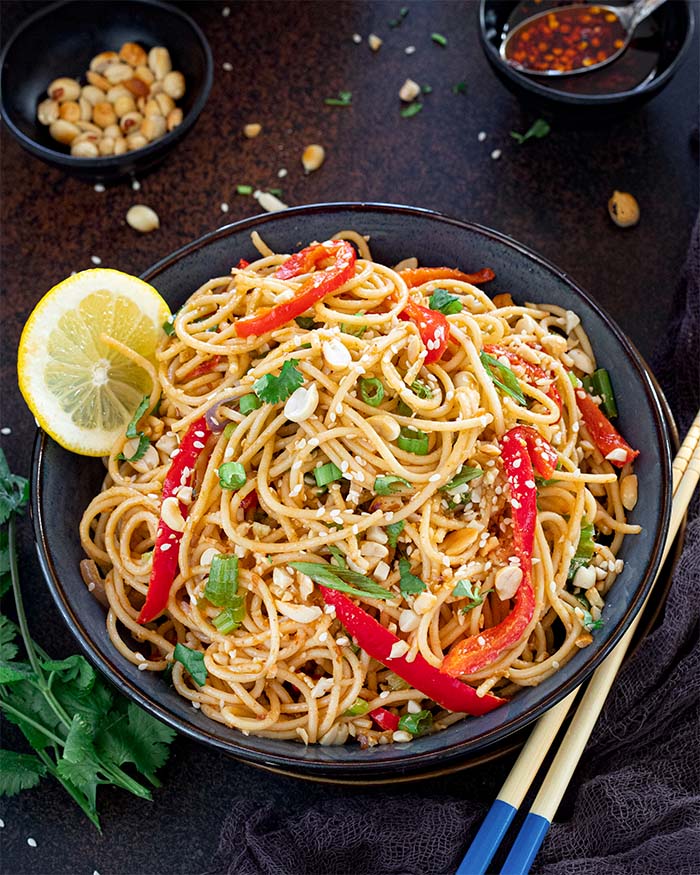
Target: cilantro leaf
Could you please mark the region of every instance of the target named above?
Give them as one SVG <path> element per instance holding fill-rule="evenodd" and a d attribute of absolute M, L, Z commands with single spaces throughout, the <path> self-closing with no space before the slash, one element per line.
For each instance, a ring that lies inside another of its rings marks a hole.
<path fill-rule="evenodd" d="M 403 595 L 420 593 L 427 589 L 426 584 L 418 577 L 412 574 L 410 570 L 410 564 L 409 560 L 402 557 L 399 561 L 400 581 L 399 586 Z"/>
<path fill-rule="evenodd" d="M 549 124 L 543 118 L 538 118 L 524 134 L 515 131 L 511 131 L 510 134 L 519 144 L 521 144 L 532 138 L 540 139 L 548 135 L 551 129 Z"/>
<path fill-rule="evenodd" d="M 478 592 L 477 585 L 467 580 L 457 581 L 457 583 L 452 593 L 455 598 L 468 598 L 469 602 L 459 609 L 461 613 L 467 613 L 484 602 L 485 597 L 491 590 L 489 589 L 482 592 Z"/>
<path fill-rule="evenodd" d="M 419 102 L 414 102 L 400 110 L 400 116 L 404 118 L 410 118 L 416 115 L 423 110 L 423 104 Z"/>
<path fill-rule="evenodd" d="M 15 625 L 5 615 L 0 615 L 0 660 L 9 661 L 15 657 L 18 651 L 17 645 L 13 642 L 17 632 Z"/>
<path fill-rule="evenodd" d="M 42 777 L 46 774 L 47 768 L 35 755 L 21 754 L 6 750 L 0 748 L 0 796 L 13 796 L 25 789 L 29 789 L 37 785 Z"/>
<path fill-rule="evenodd" d="M 30 664 L 23 662 L 12 662 L 4 660 L 0 660 L 0 684 L 12 684 L 23 681 L 34 676 L 34 673 Z"/>
<path fill-rule="evenodd" d="M 594 535 L 594 525 L 585 518 L 582 519 L 578 544 L 574 555 L 571 560 L 568 573 L 567 580 L 572 580 L 579 568 L 588 566 L 595 552 Z"/>
<path fill-rule="evenodd" d="M 3 450 L 0 448 L 0 526 L 8 520 L 12 513 L 18 513 L 22 511 L 29 498 L 29 483 L 27 479 L 11 473 Z"/>
<path fill-rule="evenodd" d="M 298 361 L 293 358 L 284 362 L 279 376 L 267 374 L 257 380 L 253 386 L 253 391 L 261 401 L 274 404 L 284 401 L 292 395 L 294 391 L 302 385 L 304 381 L 303 376 L 297 367 Z"/>
<path fill-rule="evenodd" d="M 148 411 L 150 396 L 145 395 L 136 410 L 126 429 L 126 438 L 131 439 L 139 438 L 139 442 L 136 451 L 132 456 L 128 458 L 122 453 L 118 454 L 118 459 L 129 462 L 136 461 L 142 458 L 147 450 L 150 444 L 149 438 L 142 432 L 137 429 L 138 423 Z"/>
<path fill-rule="evenodd" d="M 100 733 L 97 738 L 96 747 L 106 759 L 117 765 L 129 762 L 134 764 L 138 770 L 155 784 L 154 773 L 167 761 L 169 754 L 168 746 L 176 736 L 175 731 L 150 715 L 133 703 L 129 703 L 125 712 L 119 715 L 116 722 L 109 727 L 109 731 Z"/>
<path fill-rule="evenodd" d="M 511 369 L 495 358 L 482 351 L 480 354 L 480 359 L 488 375 L 496 386 L 519 403 L 524 406 L 526 405 L 526 399 L 519 385 L 517 377 Z M 494 368 L 500 373 L 502 380 L 495 376 Z"/>
<path fill-rule="evenodd" d="M 207 679 L 208 673 L 204 661 L 204 654 L 200 651 L 194 650 L 178 642 L 175 648 L 173 655 L 174 660 L 181 663 L 198 686 L 203 686 Z"/>
<path fill-rule="evenodd" d="M 452 86 L 452 91 L 455 95 L 460 94 L 464 94 L 467 90 L 467 86 L 465 81 L 461 81 Z"/>
<path fill-rule="evenodd" d="M 7 531 L 4 527 L 0 529 L 0 597 L 4 596 L 11 587 L 11 578 L 9 573 L 10 567 L 9 540 L 9 536 Z"/>
<path fill-rule="evenodd" d="M 390 548 L 394 548 L 397 546 L 398 538 L 405 526 L 405 520 L 400 520 L 395 523 L 391 523 L 386 526 L 386 530 L 388 539 L 387 543 Z"/>
<path fill-rule="evenodd" d="M 56 673 L 59 678 L 65 683 L 74 682 L 77 689 L 81 691 L 90 691 L 94 684 L 96 677 L 94 670 L 84 657 L 77 655 L 73 655 L 61 661 L 52 660 L 46 660 L 41 663 L 42 667 L 47 671 Z"/>
<path fill-rule="evenodd" d="M 463 311 L 463 304 L 459 297 L 451 294 L 446 289 L 436 288 L 431 295 L 429 302 L 430 309 L 441 312 L 446 315 L 452 315 Z"/>
<path fill-rule="evenodd" d="M 461 487 L 472 480 L 482 476 L 484 472 L 481 468 L 463 467 L 448 483 L 441 487 L 441 491 L 450 492 L 464 492 Z"/>

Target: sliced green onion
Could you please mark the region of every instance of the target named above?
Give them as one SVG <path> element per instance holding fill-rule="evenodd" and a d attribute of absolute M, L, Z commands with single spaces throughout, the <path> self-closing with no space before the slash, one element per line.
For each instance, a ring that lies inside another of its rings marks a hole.
<path fill-rule="evenodd" d="M 367 329 L 367 325 L 356 326 L 349 323 L 341 323 L 340 328 L 341 332 L 360 338 Z M 354 315 L 361 316 L 367 311 L 361 310 Z"/>
<path fill-rule="evenodd" d="M 394 475 L 381 475 L 375 478 L 374 485 L 374 492 L 378 495 L 383 496 L 397 494 L 412 489 L 411 484 L 402 477 Z"/>
<path fill-rule="evenodd" d="M 411 417 L 413 415 L 413 411 L 401 398 L 399 400 L 396 412 L 400 415 L 407 417 Z"/>
<path fill-rule="evenodd" d="M 420 380 L 415 380 L 410 387 L 414 394 L 421 398 L 426 399 L 432 398 L 432 388 Z"/>
<path fill-rule="evenodd" d="M 512 370 L 501 362 L 486 353 L 482 351 L 480 354 L 480 359 L 488 375 L 496 386 L 519 403 L 524 406 L 526 405 L 526 399 L 519 385 L 518 379 Z M 501 374 L 502 380 L 498 379 L 493 372 L 494 367 Z"/>
<path fill-rule="evenodd" d="M 585 381 L 590 378 L 584 378 L 583 384 L 573 371 L 569 371 L 568 374 L 569 379 L 574 389 L 579 388 L 583 385 L 585 386 Z"/>
<path fill-rule="evenodd" d="M 463 485 L 483 475 L 484 471 L 480 468 L 463 467 L 459 473 L 440 489 L 443 491 L 450 492 L 458 490 Z"/>
<path fill-rule="evenodd" d="M 393 672 L 389 671 L 384 680 L 384 681 L 389 688 L 393 691 L 405 690 L 410 688 L 410 684 Z"/>
<path fill-rule="evenodd" d="M 240 195 L 251 195 L 253 192 L 253 186 L 244 184 L 240 184 L 236 186 L 236 193 Z"/>
<path fill-rule="evenodd" d="M 586 380 L 584 380 L 584 385 L 587 391 L 591 394 L 600 397 L 601 401 L 600 407 L 609 419 L 617 416 L 618 412 L 614 394 L 609 374 L 606 369 L 602 368 L 596 370 L 589 379 L 593 389 L 589 389 Z"/>
<path fill-rule="evenodd" d="M 580 535 L 576 551 L 571 560 L 568 573 L 567 580 L 572 580 L 579 568 L 588 566 L 595 552 L 594 535 L 594 525 L 585 518 L 583 518 L 581 524 Z"/>
<path fill-rule="evenodd" d="M 300 316 L 294 320 L 298 326 L 304 330 L 312 330 L 320 324 L 315 322 L 315 321 L 312 317 Z"/>
<path fill-rule="evenodd" d="M 419 430 L 407 427 L 402 427 L 397 442 L 399 449 L 418 455 L 427 455 L 429 451 L 429 438 L 428 434 Z"/>
<path fill-rule="evenodd" d="M 170 320 L 175 317 L 171 317 L 162 324 L 163 331 L 169 336 L 172 336 L 175 332 L 174 323 Z"/>
<path fill-rule="evenodd" d="M 228 607 L 218 614 L 212 621 L 214 626 L 223 634 L 228 634 L 239 626 L 245 617 L 245 603 L 242 597 L 236 595 L 237 604 Z"/>
<path fill-rule="evenodd" d="M 236 605 L 238 585 L 238 556 L 218 554 L 213 557 L 207 582 L 203 595 L 213 605 L 224 608 Z"/>
<path fill-rule="evenodd" d="M 219 477 L 219 482 L 222 489 L 231 490 L 236 490 L 241 488 L 247 482 L 247 478 L 244 466 L 238 462 L 225 462 L 220 466 L 218 471 Z"/>
<path fill-rule="evenodd" d="M 342 478 L 342 472 L 332 461 L 317 468 L 313 471 L 317 486 L 323 487 Z"/>
<path fill-rule="evenodd" d="M 223 435 L 226 440 L 230 439 L 234 432 L 238 424 L 234 422 L 229 422 L 225 427 L 223 431 Z"/>
<path fill-rule="evenodd" d="M 415 714 L 407 713 L 399 720 L 399 729 L 408 732 L 415 737 L 428 733 L 432 729 L 433 719 L 432 713 L 426 710 L 422 710 Z"/>
<path fill-rule="evenodd" d="M 377 378 L 360 378 L 359 383 L 360 394 L 363 401 L 371 406 L 376 407 L 382 403 L 385 393 L 384 387 L 381 381 Z"/>
<path fill-rule="evenodd" d="M 239 410 L 242 415 L 246 415 L 251 412 L 261 407 L 262 403 L 256 395 L 252 393 L 241 397 L 239 404 Z"/>
<path fill-rule="evenodd" d="M 369 703 L 363 699 L 359 698 L 345 711 L 343 716 L 347 716 L 351 717 L 364 715 L 369 709 Z"/>
<path fill-rule="evenodd" d="M 431 38 L 434 42 L 443 47 L 447 46 L 447 38 L 439 33 L 432 33 Z"/>

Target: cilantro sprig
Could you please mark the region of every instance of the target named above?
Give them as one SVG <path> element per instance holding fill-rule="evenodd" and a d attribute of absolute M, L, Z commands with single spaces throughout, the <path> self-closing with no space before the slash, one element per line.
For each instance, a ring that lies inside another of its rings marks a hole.
<path fill-rule="evenodd" d="M 399 563 L 400 580 L 399 584 L 402 595 L 421 593 L 427 589 L 425 582 L 410 571 L 410 564 L 409 560 L 405 558 L 400 558 Z"/>
<path fill-rule="evenodd" d="M 340 107 L 352 106 L 352 92 L 348 91 L 340 91 L 337 98 L 326 98 L 324 101 L 325 105 Z"/>
<path fill-rule="evenodd" d="M 486 595 L 492 591 L 489 589 L 479 592 L 476 585 L 467 580 L 459 580 L 455 586 L 452 593 L 453 597 L 458 598 L 469 598 L 468 602 L 460 608 L 460 613 L 467 613 L 484 602 Z"/>
<path fill-rule="evenodd" d="M 132 456 L 127 458 L 123 453 L 119 453 L 117 459 L 129 462 L 137 461 L 143 457 L 149 446 L 150 442 L 148 437 L 141 431 L 137 428 L 139 422 L 148 410 L 150 397 L 146 394 L 143 398 L 127 427 L 126 434 L 127 439 L 133 439 L 138 438 L 138 443 L 136 451 Z"/>
<path fill-rule="evenodd" d="M 538 118 L 524 134 L 514 131 L 509 132 L 512 138 L 513 138 L 521 145 L 528 140 L 533 138 L 540 139 L 548 135 L 551 129 L 549 124 L 543 118 Z"/>
<path fill-rule="evenodd" d="M 304 380 L 302 373 L 297 368 L 298 361 L 294 359 L 285 361 L 278 376 L 267 374 L 259 378 L 253 385 L 253 391 L 261 401 L 273 404 L 284 401 L 288 398 L 303 384 Z"/>
<path fill-rule="evenodd" d="M 117 786 L 145 799 L 151 799 L 149 785 L 160 786 L 155 774 L 167 759 L 175 732 L 122 698 L 117 698 L 82 656 L 74 655 L 62 660 L 52 660 L 31 637 L 21 594 L 16 546 L 16 519 L 23 511 L 28 499 L 28 485 L 25 479 L 10 473 L 4 454 L 0 449 L 0 522 L 1 526 L 0 561 L 13 593 L 18 625 L 0 613 L 0 710 L 9 721 L 18 727 L 34 752 L 30 754 L 0 749 L 0 795 L 10 796 L 35 786 L 48 775 L 59 782 L 98 829 L 97 790 L 100 785 Z"/>

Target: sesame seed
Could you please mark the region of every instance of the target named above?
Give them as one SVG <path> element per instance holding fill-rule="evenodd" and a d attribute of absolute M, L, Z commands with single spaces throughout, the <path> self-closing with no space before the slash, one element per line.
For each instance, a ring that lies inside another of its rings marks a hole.
<path fill-rule="evenodd" d="M 4 828 L 5 827 L 5 823 L 3 819 L 0 818 L 0 828 Z"/>
<path fill-rule="evenodd" d="M 101 193 L 105 191 L 105 186 L 100 183 L 96 183 L 94 187 L 94 191 L 98 193 Z"/>
<path fill-rule="evenodd" d="M 356 33 L 352 35 L 352 41 L 356 44 L 360 44 L 362 41 L 362 37 L 360 34 Z"/>
<path fill-rule="evenodd" d="M 491 153 L 491 157 L 493 160 L 497 160 L 501 157 L 502 153 L 503 152 L 499 149 L 494 149 Z"/>
<path fill-rule="evenodd" d="M 284 178 L 287 176 L 288 172 L 286 168 L 279 168 L 277 175 L 279 179 Z"/>
<path fill-rule="evenodd" d="M 230 14 L 230 10 L 231 11 L 229 6 L 225 6 L 222 10 L 222 16 L 227 18 Z"/>
<path fill-rule="evenodd" d="M 0 429 L 0 434 L 4 435 L 8 435 L 11 434 L 11 430 L 12 431 L 10 427 L 4 427 Z"/>
<path fill-rule="evenodd" d="M 233 65 L 229 62 L 224 62 L 222 65 L 223 70 L 227 72 L 228 72 L 232 71 L 233 67 Z"/>
<path fill-rule="evenodd" d="M 194 441 L 193 443 L 193 447 L 197 449 L 204 449 L 205 444 L 200 441 Z"/>
<path fill-rule="evenodd" d="M 205 437 L 205 432 L 201 430 L 198 430 L 194 432 L 194 435 L 199 438 L 201 438 Z"/>
<path fill-rule="evenodd" d="M 477 138 L 479 142 L 483 142 L 487 139 L 487 135 L 485 131 L 480 131 L 477 136 Z"/>
<path fill-rule="evenodd" d="M 163 553 L 164 552 L 168 550 L 172 547 L 172 543 L 165 543 L 161 545 L 160 549 Z"/>
<path fill-rule="evenodd" d="M 137 667 L 139 671 L 145 671 L 148 667 L 148 663 L 146 662 L 141 662 L 143 663 L 139 663 Z"/>
<path fill-rule="evenodd" d="M 220 208 L 223 213 L 227 213 L 229 210 L 229 204 L 225 202 L 220 203 Z"/>
<path fill-rule="evenodd" d="M 37 843 L 35 839 L 31 837 L 30 837 L 28 838 L 27 839 L 27 843 L 30 847 L 35 848 L 37 847 Z"/>
<path fill-rule="evenodd" d="M 383 691 L 379 696 L 380 699 L 385 699 L 389 697 L 390 693 L 389 691 Z"/>
<path fill-rule="evenodd" d="M 433 473 L 429 478 L 429 482 L 436 482 L 440 481 L 441 477 L 442 476 L 438 473 Z"/>
<path fill-rule="evenodd" d="M 137 191 L 141 190 L 141 184 L 138 180 L 134 179 L 135 180 L 132 180 L 131 186 L 132 190 Z"/>
<path fill-rule="evenodd" d="M 199 710 L 201 708 L 201 704 L 199 702 L 193 701 L 191 702 L 192 706 L 195 710 Z"/>
<path fill-rule="evenodd" d="M 336 640 L 336 644 L 339 646 L 346 646 L 350 643 L 348 638 L 343 636 L 341 636 Z"/>
<path fill-rule="evenodd" d="M 99 256 L 93 255 L 91 257 L 91 262 L 95 265 L 99 265 L 102 263 L 102 259 Z"/>
<path fill-rule="evenodd" d="M 326 641 L 328 637 L 328 633 L 325 631 L 319 635 L 319 639 L 318 639 L 321 643 Z"/>
<path fill-rule="evenodd" d="M 412 45 L 405 47 L 405 54 L 410 55 L 416 52 L 416 47 Z"/>

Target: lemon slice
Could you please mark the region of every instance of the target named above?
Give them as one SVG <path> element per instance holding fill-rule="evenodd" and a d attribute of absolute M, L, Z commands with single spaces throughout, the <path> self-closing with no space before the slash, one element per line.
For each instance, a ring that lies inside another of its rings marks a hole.
<path fill-rule="evenodd" d="M 108 454 L 117 438 L 123 433 L 143 397 L 151 392 L 151 377 L 141 366 L 104 342 L 100 335 L 109 336 L 153 363 L 163 324 L 170 314 L 167 304 L 153 287 L 137 278 L 113 269 L 92 269 L 75 274 L 55 286 L 39 301 L 24 327 L 18 350 L 18 373 L 20 390 L 41 427 L 64 448 L 83 455 L 96 456 Z"/>

